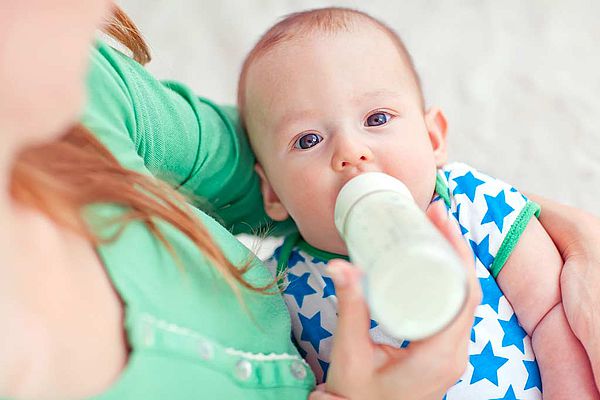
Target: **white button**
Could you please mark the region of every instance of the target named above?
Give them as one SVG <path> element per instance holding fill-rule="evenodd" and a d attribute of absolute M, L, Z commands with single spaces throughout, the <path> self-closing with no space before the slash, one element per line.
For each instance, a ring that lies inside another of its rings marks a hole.
<path fill-rule="evenodd" d="M 290 366 L 291 374 L 292 372 L 293 377 L 299 380 L 302 380 L 306 378 L 307 374 L 306 368 L 301 361 L 294 361 Z"/>
<path fill-rule="evenodd" d="M 209 360 L 213 358 L 214 354 L 213 346 L 208 342 L 204 340 L 200 340 L 198 343 L 198 352 L 200 357 L 204 360 Z"/>
<path fill-rule="evenodd" d="M 244 380 L 248 380 L 250 377 L 252 373 L 252 364 L 247 360 L 243 359 L 239 361 L 238 361 L 235 366 L 235 374 L 239 379 Z"/>

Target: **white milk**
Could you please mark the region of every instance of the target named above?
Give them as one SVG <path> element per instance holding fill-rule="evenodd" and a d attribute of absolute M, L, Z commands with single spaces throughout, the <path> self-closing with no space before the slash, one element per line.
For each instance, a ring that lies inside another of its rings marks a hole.
<path fill-rule="evenodd" d="M 344 185 L 336 200 L 335 215 L 336 226 L 347 246 L 351 261 L 365 272 L 365 290 L 373 318 L 391 335 L 399 339 L 416 340 L 432 335 L 442 329 L 459 313 L 466 298 L 467 286 L 465 271 L 452 247 L 431 223 L 414 201 L 409 191 L 401 181 L 382 173 L 365 173 L 354 178 Z"/>

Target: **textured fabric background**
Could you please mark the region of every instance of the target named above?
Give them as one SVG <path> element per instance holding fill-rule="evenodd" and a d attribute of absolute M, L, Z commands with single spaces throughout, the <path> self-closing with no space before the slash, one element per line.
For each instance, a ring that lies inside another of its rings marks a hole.
<path fill-rule="evenodd" d="M 600 2 L 577 0 L 540 0 L 518 1 L 468 0 L 342 1 L 258 0 L 237 1 L 229 0 L 123 0 L 119 2 L 134 19 L 150 43 L 155 58 L 148 68 L 162 78 L 178 79 L 188 84 L 201 95 L 220 102 L 234 103 L 238 72 L 244 56 L 265 29 L 283 15 L 293 11 L 329 5 L 350 6 L 364 10 L 381 19 L 397 31 L 405 41 L 421 75 L 428 104 L 443 107 L 449 122 L 450 159 L 467 162 L 493 176 L 501 178 L 525 191 L 532 191 L 598 213 L 600 189 L 600 13 Z"/>

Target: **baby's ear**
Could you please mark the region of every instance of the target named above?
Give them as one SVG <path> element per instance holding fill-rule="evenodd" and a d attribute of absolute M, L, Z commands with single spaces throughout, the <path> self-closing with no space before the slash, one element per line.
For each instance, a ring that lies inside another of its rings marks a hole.
<path fill-rule="evenodd" d="M 446 119 L 440 108 L 432 107 L 425 113 L 425 121 L 434 153 L 434 159 L 438 168 L 442 167 L 447 162 L 447 148 L 446 144 L 447 124 Z"/>
<path fill-rule="evenodd" d="M 267 215 L 274 221 L 283 221 L 288 218 L 289 214 L 279 199 L 267 178 L 262 166 L 258 163 L 255 164 L 255 169 L 261 180 L 261 192 L 262 192 L 264 208 Z"/>

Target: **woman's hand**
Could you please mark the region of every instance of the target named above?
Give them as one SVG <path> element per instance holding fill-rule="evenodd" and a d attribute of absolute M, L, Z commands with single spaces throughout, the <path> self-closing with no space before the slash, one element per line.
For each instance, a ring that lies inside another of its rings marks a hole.
<path fill-rule="evenodd" d="M 595 377 L 596 385 L 600 388 L 600 232 L 600 219 L 586 212 L 545 199 L 535 195 L 530 197 L 542 206 L 540 221 L 553 240 L 562 256 L 564 263 L 561 275 L 561 291 L 564 310 L 572 330 L 582 343 L 588 354 Z"/>
<path fill-rule="evenodd" d="M 360 289 L 360 271 L 346 262 L 339 260 L 332 261 L 329 265 L 336 288 L 339 316 L 331 357 L 331 364 L 326 385 L 327 392 L 350 399 L 399 399 L 406 400 L 441 399 L 448 388 L 455 384 L 466 368 L 468 357 L 468 343 L 476 306 L 481 302 L 481 291 L 475 275 L 473 256 L 463 240 L 455 225 L 449 221 L 442 204 L 434 205 L 427 211 L 432 221 L 453 246 L 463 261 L 468 276 L 469 288 L 468 297 L 464 308 L 454 321 L 443 331 L 425 340 L 412 342 L 408 348 L 402 349 L 373 343 L 369 335 L 370 319 L 368 309 Z"/>
<path fill-rule="evenodd" d="M 346 400 L 345 398 L 334 395 L 326 392 L 325 384 L 321 384 L 316 387 L 316 390 L 311 393 L 308 399 L 309 400 Z"/>

